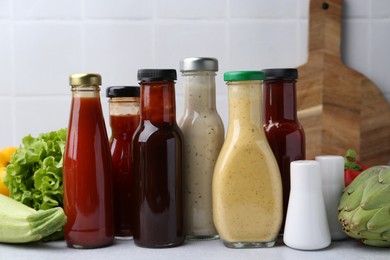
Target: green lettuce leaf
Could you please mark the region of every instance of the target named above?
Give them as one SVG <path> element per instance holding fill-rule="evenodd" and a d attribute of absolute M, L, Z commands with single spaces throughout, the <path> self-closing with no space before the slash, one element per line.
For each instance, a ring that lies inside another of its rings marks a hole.
<path fill-rule="evenodd" d="M 41 134 L 36 138 L 29 135 L 22 139 L 22 145 L 16 151 L 12 157 L 10 162 L 6 168 L 7 173 L 3 181 L 10 191 L 10 197 L 28 206 L 37 210 L 42 209 L 44 210 L 59 206 L 63 208 L 63 180 L 62 175 L 63 157 L 65 146 L 67 130 L 66 128 L 55 131 Z"/>

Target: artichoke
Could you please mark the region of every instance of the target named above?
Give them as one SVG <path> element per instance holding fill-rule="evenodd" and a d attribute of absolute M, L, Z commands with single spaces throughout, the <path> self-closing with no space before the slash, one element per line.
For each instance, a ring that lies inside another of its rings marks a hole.
<path fill-rule="evenodd" d="M 338 217 L 344 232 L 351 237 L 359 239 L 364 243 L 368 245 L 382 247 L 390 247 L 390 166 L 374 166 L 364 171 L 349 185 L 344 189 L 338 207 L 339 213 Z"/>

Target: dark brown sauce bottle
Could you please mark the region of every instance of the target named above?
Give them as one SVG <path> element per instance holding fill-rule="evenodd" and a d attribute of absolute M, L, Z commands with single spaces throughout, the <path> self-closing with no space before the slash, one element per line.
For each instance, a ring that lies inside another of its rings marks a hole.
<path fill-rule="evenodd" d="M 176 123 L 175 98 L 174 82 L 176 78 L 176 70 L 138 70 L 138 79 L 141 86 L 140 123 L 133 137 L 134 187 L 133 185 L 134 198 L 132 204 L 134 208 L 134 217 L 133 237 L 136 245 L 144 247 L 168 247 L 183 244 L 185 236 L 183 226 L 182 173 L 182 147 L 183 139 L 181 131 Z"/>
<path fill-rule="evenodd" d="M 290 192 L 290 164 L 292 161 L 305 159 L 305 135 L 302 127 L 298 120 L 296 105 L 296 80 L 298 77 L 298 71 L 292 68 L 290 69 L 267 69 L 262 71 L 265 73 L 265 79 L 263 82 L 263 115 L 264 129 L 267 139 L 277 161 L 281 175 L 283 191 L 283 221 L 280 233 L 283 234 Z"/>

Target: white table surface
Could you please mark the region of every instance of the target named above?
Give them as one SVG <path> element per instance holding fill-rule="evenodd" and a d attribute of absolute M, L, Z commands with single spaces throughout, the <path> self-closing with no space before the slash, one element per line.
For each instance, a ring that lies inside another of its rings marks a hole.
<path fill-rule="evenodd" d="M 157 249 L 146 249 L 135 246 L 132 240 L 128 241 L 117 241 L 112 245 L 108 247 L 96 249 L 75 249 L 67 248 L 65 241 L 60 241 L 45 243 L 40 242 L 27 244 L 0 244 L 0 260 L 13 259 L 70 259 L 74 260 L 83 259 L 91 260 L 100 259 L 125 259 L 129 260 L 138 259 L 167 259 L 171 260 L 182 259 L 234 259 L 245 260 L 256 259 L 267 260 L 271 259 L 316 260 L 324 259 L 328 260 L 343 259 L 352 259 L 356 260 L 365 259 L 373 259 L 378 260 L 383 259 L 390 260 L 390 248 L 380 248 L 367 246 L 356 240 L 349 240 L 334 242 L 327 248 L 319 251 L 301 251 L 292 249 L 285 246 L 280 239 L 273 248 L 247 249 L 230 249 L 225 247 L 220 240 L 206 241 L 188 241 L 183 245 L 175 248 Z"/>

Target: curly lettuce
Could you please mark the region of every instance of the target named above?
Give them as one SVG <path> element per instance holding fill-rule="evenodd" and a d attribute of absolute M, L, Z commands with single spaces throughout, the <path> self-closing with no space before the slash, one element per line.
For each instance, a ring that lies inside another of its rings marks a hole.
<path fill-rule="evenodd" d="M 39 134 L 39 136 L 35 138 L 29 135 L 22 139 L 22 145 L 16 151 L 12 157 L 10 162 L 6 168 L 7 173 L 3 181 L 10 191 L 10 197 L 28 206 L 37 210 L 41 209 L 44 210 L 56 207 L 63 207 L 63 180 L 62 175 L 63 161 L 63 157 L 65 146 L 67 130 L 65 128 L 52 132 Z"/>

